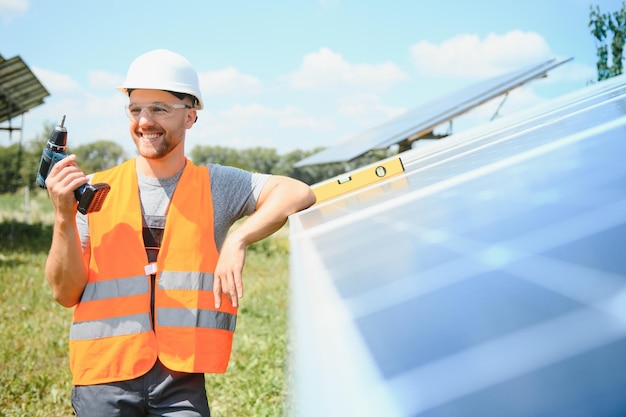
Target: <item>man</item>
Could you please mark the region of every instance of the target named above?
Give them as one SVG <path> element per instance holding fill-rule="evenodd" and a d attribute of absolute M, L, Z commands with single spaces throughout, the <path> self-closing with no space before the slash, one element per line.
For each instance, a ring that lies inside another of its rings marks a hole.
<path fill-rule="evenodd" d="M 307 184 L 287 177 L 252 173 L 239 169 L 211 164 L 207 167 L 196 166 L 184 156 L 185 130 L 192 128 L 203 105 L 196 71 L 184 57 L 166 50 L 154 50 L 138 57 L 131 64 L 121 91 L 128 95 L 129 130 L 139 156 L 109 170 L 87 177 L 77 165 L 75 155 L 70 155 L 54 165 L 45 182 L 55 211 L 54 231 L 45 273 L 56 301 L 66 307 L 75 307 L 70 333 L 70 365 L 73 377 L 72 404 L 79 417 L 110 416 L 210 416 L 203 373 L 225 372 L 230 354 L 239 297 L 243 297 L 242 274 L 247 246 L 272 234 L 285 223 L 289 215 L 312 205 L 316 199 Z M 109 184 L 111 188 L 100 211 L 83 215 L 79 213 L 73 191 L 89 181 Z M 230 235 L 227 231 L 236 220 L 248 216 Z"/>

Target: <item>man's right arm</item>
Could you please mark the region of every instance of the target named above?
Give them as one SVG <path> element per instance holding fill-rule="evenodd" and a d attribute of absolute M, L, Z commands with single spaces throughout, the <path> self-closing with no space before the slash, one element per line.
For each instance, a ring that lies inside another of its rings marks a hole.
<path fill-rule="evenodd" d="M 51 286 L 54 299 L 65 307 L 71 307 L 77 304 L 87 283 L 88 269 L 83 256 L 82 248 L 75 219 L 77 204 L 74 194 L 74 190 L 87 183 L 88 179 L 76 164 L 74 155 L 70 155 L 54 165 L 45 181 L 54 209 L 55 216 L 52 241 L 45 268 L 45 276 Z"/>

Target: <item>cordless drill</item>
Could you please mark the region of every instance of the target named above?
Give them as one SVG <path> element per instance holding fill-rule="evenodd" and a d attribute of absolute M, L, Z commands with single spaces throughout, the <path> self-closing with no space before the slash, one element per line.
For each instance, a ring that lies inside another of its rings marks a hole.
<path fill-rule="evenodd" d="M 61 122 L 52 132 L 43 151 L 36 180 L 37 184 L 42 188 L 46 188 L 45 181 L 54 164 L 66 157 L 67 130 L 64 126 L 65 117 L 64 115 Z M 84 214 L 99 211 L 110 189 L 110 185 L 103 183 L 97 184 L 85 184 L 74 191 L 75 198 L 78 202 L 78 211 Z"/>

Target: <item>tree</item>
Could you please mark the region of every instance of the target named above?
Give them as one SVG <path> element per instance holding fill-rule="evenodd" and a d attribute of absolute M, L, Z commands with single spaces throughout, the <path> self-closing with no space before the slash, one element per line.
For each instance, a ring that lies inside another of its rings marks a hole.
<path fill-rule="evenodd" d="M 234 149 L 220 146 L 214 146 L 196 145 L 191 151 L 190 155 L 193 162 L 198 165 L 206 165 L 210 163 L 228 166 L 237 166 L 238 160 L 237 152 Z"/>
<path fill-rule="evenodd" d="M 49 132 L 55 127 L 51 123 L 44 126 L 45 132 L 40 134 L 34 139 L 22 145 L 21 141 L 7 146 L 0 147 L 0 193 L 12 193 L 27 185 L 31 189 L 36 188 L 36 178 L 43 149 L 46 143 Z"/>
<path fill-rule="evenodd" d="M 312 185 L 345 172 L 346 168 L 344 164 L 340 163 L 307 166 L 295 168 L 294 166 L 297 162 L 324 149 L 318 148 L 310 151 L 294 150 L 284 155 L 273 168 L 269 173 L 288 176 L 300 180 L 309 185 Z"/>
<path fill-rule="evenodd" d="M 77 155 L 77 162 L 81 168 L 86 173 L 92 173 L 110 168 L 124 161 L 127 157 L 122 146 L 114 142 L 105 140 L 101 140 L 78 146 L 70 152 Z"/>
<path fill-rule="evenodd" d="M 599 6 L 590 6 L 590 17 L 589 26 L 596 41 L 597 55 L 598 59 L 597 63 L 598 81 L 600 81 L 622 74 L 624 57 L 623 52 L 626 39 L 626 5 L 623 1 L 621 10 L 610 13 L 601 13 Z M 610 44 L 611 54 L 611 59 L 609 63 L 609 34 L 612 33 L 612 40 Z"/>
<path fill-rule="evenodd" d="M 280 159 L 280 158 L 275 149 L 271 148 L 254 147 L 241 150 L 238 153 L 238 166 L 244 169 L 254 172 L 266 173 L 271 172 Z"/>
<path fill-rule="evenodd" d="M 0 193 L 12 193 L 19 189 L 22 184 L 22 179 L 20 175 L 20 169 L 18 165 L 20 157 L 21 148 L 19 144 L 13 144 L 9 146 L 0 148 L 0 164 L 3 168 L 0 172 Z"/>
<path fill-rule="evenodd" d="M 231 166 L 255 172 L 269 173 L 280 159 L 275 149 L 256 147 L 239 150 L 218 146 L 211 146 L 197 145 L 191 151 L 191 160 L 198 165 L 205 165 L 209 163 Z"/>

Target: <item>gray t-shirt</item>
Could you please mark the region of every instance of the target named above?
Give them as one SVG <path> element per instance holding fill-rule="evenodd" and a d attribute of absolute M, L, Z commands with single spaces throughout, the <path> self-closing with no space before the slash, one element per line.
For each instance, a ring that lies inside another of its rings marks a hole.
<path fill-rule="evenodd" d="M 253 213 L 259 196 L 270 175 L 254 173 L 237 168 L 213 164 L 209 164 L 212 199 L 214 211 L 214 227 L 215 241 L 219 251 L 227 235 L 229 228 L 238 220 Z M 158 250 L 170 201 L 183 170 L 171 177 L 162 179 L 146 177 L 137 172 L 141 206 L 143 215 L 144 239 L 150 262 L 154 262 Z M 89 245 L 89 232 L 86 214 L 77 213 L 77 220 L 78 229 L 83 249 Z M 158 246 L 151 252 L 151 242 Z"/>

